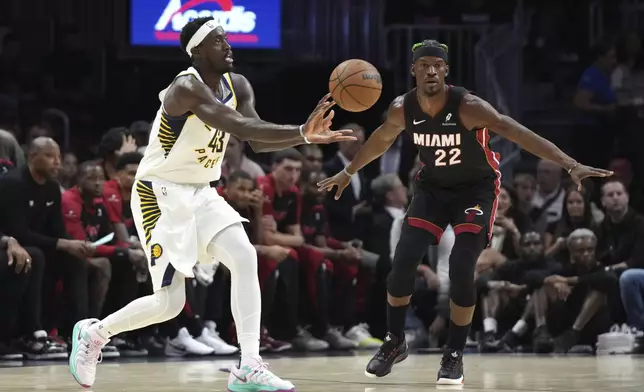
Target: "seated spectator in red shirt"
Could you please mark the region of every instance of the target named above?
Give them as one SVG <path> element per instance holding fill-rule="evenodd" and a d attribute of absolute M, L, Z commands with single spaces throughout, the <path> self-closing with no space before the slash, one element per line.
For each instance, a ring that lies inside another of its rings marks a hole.
<path fill-rule="evenodd" d="M 299 150 L 302 154 L 304 158 L 303 166 L 305 170 L 323 171 L 323 166 L 324 158 L 323 153 L 319 145 L 311 144 L 305 144 L 300 146 Z"/>
<path fill-rule="evenodd" d="M 131 194 L 135 180 L 136 171 L 143 156 L 137 152 L 130 152 L 120 156 L 116 164 L 116 173 L 114 179 L 106 181 L 104 185 L 103 195 L 108 209 L 113 216 L 118 217 L 118 223 L 115 223 L 115 229 L 118 240 L 122 242 L 129 242 L 132 247 L 141 248 L 141 244 L 134 223 L 130 204 Z"/>
<path fill-rule="evenodd" d="M 273 170 L 269 175 L 258 179 L 258 185 L 265 195 L 263 213 L 274 217 L 276 222 L 276 231 L 264 230 L 264 243 L 268 245 L 276 245 L 292 248 L 296 251 L 300 262 L 300 275 L 303 279 L 300 292 L 304 294 L 302 298 L 310 305 L 301 307 L 308 310 L 307 314 L 300 314 L 300 318 L 307 318 L 312 327 L 312 335 L 318 338 L 323 338 L 333 349 L 349 349 L 358 347 L 356 343 L 344 337 L 340 331 L 331 327 L 329 321 L 329 312 L 330 294 L 327 289 L 330 280 L 333 274 L 333 264 L 320 251 L 304 245 L 305 241 L 300 227 L 302 199 L 299 189 L 296 185 L 300 179 L 303 157 L 297 150 L 291 148 L 277 152 L 274 157 Z M 311 341 L 311 337 L 307 332 L 302 330 L 299 337 L 306 341 Z"/>
<path fill-rule="evenodd" d="M 122 127 L 118 127 L 109 129 L 103 136 L 98 147 L 98 154 L 101 161 L 101 165 L 105 173 L 105 177 L 112 180 L 115 176 L 117 171 L 116 166 L 118 159 L 121 155 L 130 152 L 136 152 L 137 150 L 136 140 L 131 135 L 128 128 Z"/>
<path fill-rule="evenodd" d="M 85 162 L 79 166 L 78 186 L 72 188 L 64 193 L 62 199 L 62 209 L 67 231 L 74 239 L 94 242 L 114 232 L 114 224 L 121 223 L 120 218 L 112 214 L 105 204 L 103 197 L 103 185 L 105 180 L 103 170 L 97 162 Z M 95 280 L 90 286 L 90 317 L 100 317 L 112 274 L 112 263 L 128 263 L 130 267 L 130 273 L 134 274 L 132 266 L 139 269 L 145 268 L 147 263 L 144 253 L 140 250 L 129 249 L 121 243 L 117 245 L 117 241 L 113 239 L 108 244 L 96 246 L 94 254 L 88 260 L 90 267 L 90 280 Z"/>
<path fill-rule="evenodd" d="M 78 162 L 77 158 L 75 154 L 71 152 L 66 152 L 63 156 L 62 166 L 58 177 L 58 181 L 60 185 L 62 192 L 76 185 L 76 177 L 78 169 Z"/>
<path fill-rule="evenodd" d="M 264 196 L 257 188 L 254 179 L 247 172 L 239 170 L 229 175 L 226 186 L 218 188 L 219 192 L 234 209 L 243 217 L 250 221 L 243 223 L 245 229 L 258 254 L 258 271 L 262 293 L 262 318 L 263 323 L 260 348 L 274 352 L 280 352 L 290 349 L 293 345 L 284 341 L 273 339 L 264 325 L 269 325 L 271 333 L 287 341 L 293 340 L 297 332 L 298 294 L 298 276 L 297 255 L 292 249 L 276 245 L 269 246 L 263 245 L 264 224 L 262 218 L 263 200 Z"/>
<path fill-rule="evenodd" d="M 302 214 L 302 229 L 307 246 L 320 252 L 333 263 L 333 276 L 330 309 L 330 322 L 337 328 L 346 332 L 345 337 L 358 343 L 361 348 L 377 348 L 383 343 L 372 337 L 365 324 L 358 324 L 357 311 L 358 282 L 361 277 L 359 273 L 364 251 L 361 247 L 361 241 L 341 242 L 333 238 L 329 234 L 327 215 L 324 204 L 327 193 L 319 190 L 317 183 L 327 178 L 324 172 L 320 169 L 311 171 L 307 170 L 302 172 L 301 187 L 303 195 Z"/>

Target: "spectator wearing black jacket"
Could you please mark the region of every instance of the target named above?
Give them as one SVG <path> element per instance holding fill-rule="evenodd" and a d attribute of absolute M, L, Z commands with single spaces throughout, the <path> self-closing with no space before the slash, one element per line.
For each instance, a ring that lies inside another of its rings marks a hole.
<path fill-rule="evenodd" d="M 607 214 L 600 227 L 599 243 L 597 247 L 599 259 L 605 265 L 611 266 L 611 269 L 620 270 L 631 268 L 644 268 L 644 217 L 629 207 L 629 195 L 623 183 L 616 180 L 610 180 L 601 187 L 601 201 Z"/>
<path fill-rule="evenodd" d="M 611 324 L 610 311 L 606 304 L 608 296 L 615 292 L 617 285 L 617 279 L 614 273 L 606 269 L 595 257 L 597 238 L 591 230 L 583 228 L 572 232 L 566 241 L 570 255 L 570 263 L 555 269 L 543 271 L 542 289 L 535 292 L 535 319 L 537 327 L 535 334 L 535 351 L 543 352 L 553 345 L 555 352 L 566 353 L 579 342 L 594 343 L 598 335 L 607 331 Z M 549 334 L 558 335 L 552 342 Z"/>
<path fill-rule="evenodd" d="M 481 294 L 481 301 L 483 317 L 484 336 L 480 343 L 482 351 L 495 351 L 499 349 L 513 351 L 520 339 L 527 331 L 528 327 L 527 323 L 533 314 L 532 305 L 528 302 L 527 295 L 540 285 L 538 279 L 540 271 L 558 267 L 556 263 L 544 255 L 544 242 L 540 233 L 533 231 L 528 231 L 520 238 L 519 247 L 519 258 L 508 261 L 496 267 L 493 271 L 481 275 L 477 280 L 477 285 Z M 497 342 L 497 319 L 501 315 L 501 323 L 509 327 L 514 323 L 501 340 L 501 342 Z"/>
<path fill-rule="evenodd" d="M 0 230 L 16 239 L 21 245 L 40 249 L 45 255 L 46 264 L 43 291 L 43 309 L 45 309 L 45 323 L 47 328 L 54 327 L 53 321 L 57 314 L 51 300 L 58 280 L 62 277 L 66 304 L 68 312 L 66 322 L 62 327 L 62 333 L 70 336 L 73 324 L 78 320 L 87 318 L 88 307 L 87 298 L 87 267 L 84 259 L 94 251 L 87 241 L 69 240 L 64 226 L 61 208 L 61 194 L 59 186 L 55 180 L 60 166 L 60 150 L 55 141 L 45 137 L 40 137 L 33 140 L 29 148 L 28 165 L 21 169 L 10 172 L 0 179 Z"/>

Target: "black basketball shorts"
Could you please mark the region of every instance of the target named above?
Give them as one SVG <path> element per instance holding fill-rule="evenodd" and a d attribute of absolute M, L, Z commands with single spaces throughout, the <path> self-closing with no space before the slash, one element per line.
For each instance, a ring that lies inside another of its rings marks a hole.
<path fill-rule="evenodd" d="M 410 226 L 420 228 L 428 231 L 436 236 L 438 243 L 447 225 L 451 225 L 456 235 L 467 232 L 477 234 L 483 231 L 490 240 L 498 203 L 497 198 L 500 191 L 500 179 L 492 179 L 471 185 L 446 188 L 428 185 L 417 187 L 407 212 L 406 220 Z"/>

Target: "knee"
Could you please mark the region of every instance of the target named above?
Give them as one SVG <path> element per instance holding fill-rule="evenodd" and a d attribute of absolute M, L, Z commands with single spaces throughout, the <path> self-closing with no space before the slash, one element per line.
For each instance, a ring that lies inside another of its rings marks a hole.
<path fill-rule="evenodd" d="M 636 269 L 629 269 L 622 274 L 619 279 L 619 283 L 621 287 L 632 287 L 644 282 L 644 270 Z"/>
<path fill-rule="evenodd" d="M 167 320 L 172 319 L 180 314 L 184 308 L 186 303 L 185 288 L 182 290 L 173 290 L 169 286 L 158 291 L 154 294 L 161 309 L 162 319 Z"/>
<path fill-rule="evenodd" d="M 112 275 L 112 266 L 110 260 L 107 258 L 101 257 L 99 258 L 93 258 L 89 260 L 90 270 L 91 268 L 92 273 L 96 275 L 101 281 L 110 282 Z"/>

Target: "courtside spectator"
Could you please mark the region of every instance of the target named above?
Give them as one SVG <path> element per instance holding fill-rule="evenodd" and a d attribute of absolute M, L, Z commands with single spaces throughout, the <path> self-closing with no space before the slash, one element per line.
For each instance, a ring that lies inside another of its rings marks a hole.
<path fill-rule="evenodd" d="M 567 239 L 567 244 L 570 255 L 570 262 L 558 268 L 545 272 L 545 278 L 537 283 L 542 283 L 543 287 L 534 293 L 534 302 L 536 327 L 534 344 L 536 352 L 548 352 L 552 347 L 556 353 L 566 353 L 578 343 L 595 344 L 598 335 L 608 331 L 611 324 L 611 312 L 607 305 L 608 296 L 612 294 L 618 283 L 613 272 L 607 271 L 595 257 L 597 238 L 591 230 L 582 228 L 572 232 Z M 551 334 L 557 336 L 554 340 L 550 339 Z"/>
<path fill-rule="evenodd" d="M 636 179 L 632 164 L 628 159 L 618 157 L 612 159 L 609 164 L 608 169 L 614 172 L 612 179 L 619 180 L 624 184 L 629 195 L 629 204 L 639 213 L 644 213 L 644 191 L 641 186 Z"/>
<path fill-rule="evenodd" d="M 42 251 L 36 248 L 22 248 L 15 238 L 0 234 L 0 360 L 4 359 L 11 360 L 26 358 L 35 360 L 67 358 L 67 351 L 65 346 L 54 343 L 43 329 L 41 323 L 42 280 L 45 267 L 45 259 Z M 12 341 L 15 336 L 20 338 Z"/>
<path fill-rule="evenodd" d="M 601 201 L 607 215 L 600 226 L 599 242 L 597 246 L 599 260 L 613 269 L 620 270 L 631 268 L 644 268 L 644 217 L 629 207 L 629 195 L 623 183 L 610 179 L 601 187 Z"/>
<path fill-rule="evenodd" d="M 333 275 L 328 277 L 331 281 L 328 286 L 332 292 L 330 296 L 330 322 L 337 329 L 344 332 L 346 338 L 355 341 L 361 348 L 376 348 L 383 344 L 380 340 L 373 338 L 369 332 L 366 324 L 360 324 L 357 318 L 359 273 L 365 252 L 362 248 L 362 241 L 356 239 L 346 242 L 339 241 L 329 235 L 328 221 L 324 203 L 327 194 L 319 189 L 317 183 L 327 178 L 326 174 L 320 170 L 304 170 L 302 174 L 300 187 L 303 194 L 302 217 L 302 229 L 307 245 L 319 251 L 333 263 Z M 331 344 L 332 348 L 343 345 L 336 342 Z M 377 263 L 377 257 L 374 253 L 375 259 L 373 264 Z M 405 191 L 403 186 L 403 195 Z"/>
<path fill-rule="evenodd" d="M 114 178 L 116 174 L 116 165 L 120 155 L 130 152 L 136 152 L 138 147 L 137 146 L 135 138 L 131 136 L 128 129 L 124 127 L 118 127 L 108 130 L 103 136 L 98 147 L 98 154 L 102 162 L 103 169 L 105 173 L 106 179 L 110 180 Z"/>
<path fill-rule="evenodd" d="M 131 246 L 141 248 L 141 244 L 134 223 L 130 205 L 132 189 L 135 181 L 135 177 L 139 164 L 143 157 L 140 153 L 136 152 L 124 153 L 118 158 L 116 166 L 116 174 L 114 178 L 105 182 L 103 191 L 103 195 L 107 207 L 115 217 L 118 217 L 119 223 L 115 223 L 116 236 L 120 241 L 130 243 Z"/>
<path fill-rule="evenodd" d="M 237 171 L 229 175 L 226 186 L 217 190 L 234 209 L 249 221 L 243 223 L 250 240 L 255 246 L 258 256 L 258 271 L 262 293 L 262 328 L 260 338 L 260 347 L 271 352 L 278 352 L 289 350 L 292 346 L 288 341 L 293 340 L 297 333 L 298 301 L 298 275 L 297 254 L 290 248 L 277 245 L 264 245 L 263 237 L 267 226 L 273 226 L 275 222 L 272 216 L 263 217 L 264 194 L 256 187 L 255 181 L 249 174 L 243 171 Z M 269 326 L 270 332 L 287 341 L 273 339 L 265 326 Z"/>
<path fill-rule="evenodd" d="M 516 193 L 517 199 L 517 205 L 514 207 L 520 212 L 529 216 L 532 206 L 532 201 L 536 192 L 537 186 L 537 181 L 533 174 L 524 172 L 519 172 L 514 174 L 513 187 Z"/>
<path fill-rule="evenodd" d="M 71 188 L 76 185 L 76 177 L 78 170 L 78 159 L 74 153 L 69 152 L 64 154 L 63 155 L 62 166 L 59 172 L 58 181 L 61 188 L 61 192 Z"/>
<path fill-rule="evenodd" d="M 592 213 L 590 199 L 586 193 L 578 190 L 576 184 L 568 188 L 564 197 L 564 206 L 562 216 L 559 221 L 548 224 L 544 237 L 544 242 L 546 250 L 546 254 L 553 257 L 558 261 L 565 263 L 569 258 L 566 243 L 567 236 L 575 230 L 579 228 L 586 228 L 596 233 L 599 231 L 599 224 L 595 221 Z"/>
<path fill-rule="evenodd" d="M 258 184 L 265 196 L 263 215 L 272 215 L 277 223 L 276 231 L 264 230 L 264 242 L 268 245 L 276 245 L 292 248 L 296 251 L 299 261 L 300 281 L 300 319 L 310 323 L 313 337 L 305 329 L 300 329 L 297 337 L 293 341 L 294 346 L 298 347 L 303 342 L 313 342 L 312 338 L 324 340 L 335 349 L 350 349 L 356 346 L 355 342 L 345 338 L 337 329 L 331 328 L 329 320 L 329 312 L 330 294 L 327 288 L 328 280 L 333 272 L 333 264 L 318 250 L 304 246 L 305 241 L 301 228 L 301 219 L 302 197 L 299 189 L 296 185 L 299 181 L 302 168 L 303 156 L 295 149 L 291 148 L 275 153 L 272 173 L 258 179 Z M 322 349 L 327 347 L 316 342 L 316 348 Z"/>
<path fill-rule="evenodd" d="M 14 168 L 24 166 L 25 162 L 24 153 L 16 139 L 10 132 L 0 129 L 0 175 L 1 175 Z"/>
<path fill-rule="evenodd" d="M 532 204 L 533 208 L 530 213 L 530 217 L 535 226 L 536 230 L 541 232 L 545 230 L 548 224 L 559 220 L 563 211 L 564 197 L 565 192 L 562 186 L 562 168 L 552 162 L 545 160 L 540 160 L 537 167 L 537 190 L 533 197 Z"/>
<path fill-rule="evenodd" d="M 303 168 L 310 171 L 319 171 L 323 170 L 323 162 L 324 158 L 323 153 L 319 145 L 312 144 L 305 144 L 300 146 L 299 150 L 304 157 Z"/>
<path fill-rule="evenodd" d="M 369 186 L 362 170 L 351 177 L 351 183 L 343 193 L 339 200 L 335 200 L 333 191 L 327 194 L 327 210 L 329 217 L 331 235 L 341 241 L 349 241 L 356 237 L 361 237 L 364 228 L 360 225 L 359 215 L 368 213 L 369 209 L 367 201 L 369 194 Z M 365 140 L 364 129 L 356 124 L 348 124 L 341 129 L 352 129 L 357 140 L 339 143 L 339 150 L 335 156 L 324 163 L 323 170 L 328 176 L 332 176 L 343 170 L 355 156 Z"/>
<path fill-rule="evenodd" d="M 48 138 L 37 138 L 30 145 L 28 163 L 24 168 L 10 172 L 0 179 L 0 230 L 17 239 L 22 246 L 39 248 L 45 254 L 46 266 L 43 290 L 43 303 L 45 327 L 54 328 L 54 321 L 61 312 L 66 316 L 60 330 L 63 336 L 71 336 L 71 328 L 77 320 L 87 318 L 88 308 L 87 266 L 85 259 L 95 251 L 88 241 L 67 239 L 61 208 L 61 192 L 56 179 L 60 166 L 60 151 L 56 142 Z M 62 277 L 66 309 L 58 311 L 52 303 L 55 286 Z"/>
<path fill-rule="evenodd" d="M 224 161 L 222 167 L 222 177 L 225 178 L 232 173 L 236 171 L 241 170 L 249 174 L 254 179 L 265 175 L 265 173 L 261 166 L 247 157 L 244 152 L 245 143 L 231 134 L 226 148 Z"/>

